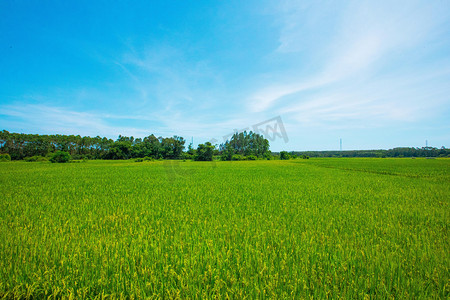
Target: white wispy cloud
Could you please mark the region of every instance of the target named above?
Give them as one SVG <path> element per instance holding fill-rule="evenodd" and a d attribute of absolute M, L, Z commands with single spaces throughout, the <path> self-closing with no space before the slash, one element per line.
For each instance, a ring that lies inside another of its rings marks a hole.
<path fill-rule="evenodd" d="M 2 115 L 14 118 L 15 127 L 19 128 L 28 133 L 36 133 L 37 130 L 44 133 L 63 134 L 76 134 L 96 136 L 98 135 L 110 137 L 116 137 L 120 134 L 125 134 L 139 136 L 146 136 L 148 132 L 139 128 L 121 127 L 111 126 L 106 122 L 106 118 L 101 115 L 93 113 L 75 111 L 62 107 L 56 107 L 38 104 L 26 104 L 24 105 L 4 105 L 0 106 Z"/>
<path fill-rule="evenodd" d="M 394 124 L 412 124 L 432 118 L 441 111 L 441 107 L 445 106 L 449 101 L 450 86 L 444 84 L 450 79 L 450 66 L 445 70 L 423 73 L 413 72 L 408 76 L 402 76 L 398 78 L 394 75 L 371 80 L 359 88 L 358 83 L 341 85 L 330 90 L 316 92 L 309 95 L 302 95 L 300 100 L 296 98 L 279 109 L 274 111 L 291 118 L 298 124 L 305 127 L 338 128 L 373 128 L 387 126 Z M 443 86 L 436 89 L 436 85 Z"/>
<path fill-rule="evenodd" d="M 374 113 L 378 101 L 383 100 L 387 109 L 385 115 L 398 120 L 406 118 L 413 113 L 406 113 L 407 109 L 396 109 L 406 104 L 401 99 L 386 95 L 381 99 L 369 94 L 370 90 L 364 86 L 372 81 L 381 82 L 380 78 L 376 76 L 379 69 L 392 62 L 404 52 L 411 51 L 429 39 L 436 38 L 435 31 L 446 21 L 445 17 L 435 17 L 440 5 L 430 5 L 426 3 L 393 3 L 389 6 L 384 3 L 359 1 L 349 3 L 342 15 L 330 16 L 334 23 L 336 35 L 325 43 L 319 38 L 320 43 L 313 49 L 323 61 L 317 72 L 309 75 L 300 71 L 298 76 L 281 77 L 276 81 L 269 84 L 264 81 L 263 86 L 248 98 L 249 109 L 254 112 L 262 112 L 282 106 L 288 106 L 278 111 L 286 112 L 302 111 L 301 120 L 347 119 L 358 116 L 363 119 Z M 319 9 L 315 11 L 310 5 L 297 5 L 298 2 L 289 2 L 287 6 L 294 10 L 281 10 L 281 16 L 285 16 L 286 20 L 281 30 L 280 46 L 277 50 L 279 56 L 294 52 L 301 54 L 301 42 L 311 43 L 310 39 L 301 35 L 309 30 L 316 33 L 315 23 L 327 10 Z M 394 82 L 400 80 L 405 76 L 410 78 L 410 74 L 399 74 L 385 87 L 378 83 L 378 88 L 390 90 L 391 86 L 400 86 Z M 408 98 L 409 103 L 420 101 L 419 95 Z M 358 90 L 358 100 L 354 100 L 351 94 Z M 345 87 L 350 95 L 339 95 Z M 302 92 L 312 92 L 313 96 L 304 96 Z M 310 14 L 305 21 L 305 11 Z M 320 111 L 321 118 L 316 118 Z M 312 117 L 305 117 L 306 112 Z M 310 100 L 305 103 L 305 97 Z M 299 106 L 294 104 L 300 102 Z"/>

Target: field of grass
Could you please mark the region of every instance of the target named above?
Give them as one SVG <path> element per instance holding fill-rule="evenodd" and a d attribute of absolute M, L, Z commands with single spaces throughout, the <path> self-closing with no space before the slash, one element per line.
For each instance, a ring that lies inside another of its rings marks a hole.
<path fill-rule="evenodd" d="M 448 298 L 450 294 L 450 243 L 449 236 L 450 214 L 450 159 L 310 159 L 285 161 L 202 162 L 163 162 L 93 161 L 75 164 L 28 163 L 22 162 L 0 163 L 0 298 L 26 297 L 41 298 L 45 296 L 88 298 L 100 297 L 171 298 L 227 297 L 234 298 L 272 298 L 343 297 L 347 298 L 380 297 Z"/>

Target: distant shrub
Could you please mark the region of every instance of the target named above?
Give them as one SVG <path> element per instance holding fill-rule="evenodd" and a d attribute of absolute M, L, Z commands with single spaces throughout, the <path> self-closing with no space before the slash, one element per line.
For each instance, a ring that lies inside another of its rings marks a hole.
<path fill-rule="evenodd" d="M 230 161 L 232 160 L 233 152 L 229 150 L 227 151 L 223 151 L 223 152 L 220 157 L 220 160 L 225 161 Z"/>
<path fill-rule="evenodd" d="M 232 155 L 232 160 L 235 161 L 240 161 L 245 160 L 245 157 L 239 154 L 236 154 Z"/>
<path fill-rule="evenodd" d="M 26 157 L 25 156 L 24 161 L 29 162 L 34 162 L 38 159 L 37 158 L 36 156 L 31 156 L 33 157 Z"/>
<path fill-rule="evenodd" d="M 142 159 L 145 161 L 154 161 L 154 158 L 147 156 L 146 156 Z"/>
<path fill-rule="evenodd" d="M 264 159 L 269 160 L 273 160 L 273 156 L 269 153 L 268 152 L 264 154 Z"/>
<path fill-rule="evenodd" d="M 11 158 L 9 154 L 0 154 L 0 162 L 4 162 L 11 161 Z"/>
<path fill-rule="evenodd" d="M 68 152 L 62 151 L 57 151 L 51 156 L 50 161 L 53 163 L 64 163 L 68 162 L 71 158 L 70 154 Z"/>
<path fill-rule="evenodd" d="M 196 155 L 192 154 L 186 152 L 182 154 L 182 159 L 193 159 L 196 157 L 194 156 Z"/>
<path fill-rule="evenodd" d="M 79 160 L 71 160 L 67 162 L 69 163 L 83 163 L 87 161 L 88 160 L 83 160 L 77 159 Z"/>
<path fill-rule="evenodd" d="M 245 158 L 247 158 L 247 160 L 256 160 L 259 158 L 257 156 L 253 155 L 249 155 Z"/>
<path fill-rule="evenodd" d="M 38 156 L 27 157 L 23 159 L 27 162 L 40 162 L 47 161 L 49 160 L 45 157 L 41 156 L 36 155 Z"/>
<path fill-rule="evenodd" d="M 142 158 L 137 158 L 133 161 L 138 162 L 142 162 L 145 160 Z"/>
<path fill-rule="evenodd" d="M 90 157 L 88 155 L 80 154 L 74 154 L 71 159 L 74 160 L 88 160 Z"/>

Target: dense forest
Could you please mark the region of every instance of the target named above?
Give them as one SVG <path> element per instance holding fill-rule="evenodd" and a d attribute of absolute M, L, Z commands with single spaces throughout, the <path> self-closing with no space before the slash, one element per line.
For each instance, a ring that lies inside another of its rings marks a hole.
<path fill-rule="evenodd" d="M 137 158 L 160 159 L 190 159 L 202 161 L 208 161 L 216 157 L 222 160 L 240 160 L 271 159 L 279 157 L 278 153 L 271 153 L 269 149 L 269 141 L 262 136 L 251 131 L 247 132 L 235 133 L 230 139 L 219 145 L 214 145 L 209 142 L 199 145 L 195 150 L 191 144 L 185 152 L 185 139 L 179 136 L 167 137 L 157 137 L 153 134 L 143 138 L 128 137 L 119 135 L 118 139 L 114 140 L 99 136 L 93 137 L 76 135 L 46 135 L 13 133 L 3 130 L 0 134 L 0 155 L 8 155 L 13 160 L 30 160 L 49 157 L 54 153 L 59 151 L 66 152 L 74 159 L 126 159 Z M 280 159 L 302 157 L 410 157 L 450 157 L 450 149 L 429 147 L 417 148 L 405 147 L 386 150 L 362 150 L 340 151 L 304 151 L 300 152 L 294 151 L 289 153 L 282 151 L 285 156 Z"/>
<path fill-rule="evenodd" d="M 180 158 L 184 149 L 185 140 L 181 137 L 176 136 L 168 138 L 160 137 L 158 138 L 153 135 L 143 138 L 137 138 L 121 136 L 115 141 L 102 137 L 96 137 L 68 135 L 46 135 L 13 133 L 3 130 L 0 134 L 0 152 L 9 154 L 12 160 L 18 160 L 34 156 L 46 156 L 57 151 L 62 151 L 67 152 L 75 159 L 125 159 L 148 156 L 155 158 L 173 159 Z"/>
<path fill-rule="evenodd" d="M 69 153 L 73 159 L 121 159 L 140 158 L 163 159 L 181 159 L 212 160 L 214 156 L 221 155 L 221 159 L 225 160 L 249 158 L 261 158 L 270 154 L 268 140 L 261 135 L 251 132 L 243 132 L 234 134 L 229 141 L 217 147 L 209 142 L 198 145 L 197 150 L 190 145 L 185 153 L 185 139 L 179 136 L 167 137 L 158 137 L 151 135 L 144 138 L 125 137 L 120 135 L 116 141 L 101 136 L 93 137 L 76 135 L 47 135 L 12 133 L 3 130 L 0 134 L 0 154 L 8 154 L 12 160 L 20 160 L 32 157 L 47 157 L 51 154 L 60 151 Z"/>

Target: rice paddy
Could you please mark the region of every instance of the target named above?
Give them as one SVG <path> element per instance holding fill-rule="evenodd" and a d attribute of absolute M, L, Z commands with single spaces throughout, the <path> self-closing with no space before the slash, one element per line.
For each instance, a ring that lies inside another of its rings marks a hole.
<path fill-rule="evenodd" d="M 320 159 L 277 161 L 206 162 L 176 161 L 135 162 L 129 161 L 93 161 L 70 164 L 12 162 L 0 164 L 0 298 L 171 298 L 374 298 L 448 298 L 450 289 L 450 244 L 449 235 L 450 213 L 450 159 L 359 159 Z"/>

